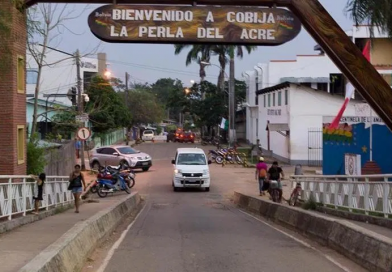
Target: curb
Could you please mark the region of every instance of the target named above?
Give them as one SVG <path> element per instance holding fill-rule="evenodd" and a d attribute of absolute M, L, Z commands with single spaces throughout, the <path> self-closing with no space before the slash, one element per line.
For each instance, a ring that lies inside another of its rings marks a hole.
<path fill-rule="evenodd" d="M 80 271 L 84 264 L 86 258 L 117 226 L 122 220 L 124 216 L 126 216 L 136 208 L 141 201 L 140 195 L 136 192 L 131 194 L 125 199 L 114 206 L 106 209 L 98 213 L 86 220 L 78 223 L 64 234 L 59 239 L 49 246 L 22 268 L 18 271 L 23 272 L 57 272 Z"/>
<path fill-rule="evenodd" d="M 371 271 L 382 271 L 388 272 L 392 271 L 392 239 L 368 230 L 344 220 L 334 219 L 296 208 L 259 199 L 238 192 L 234 192 L 234 201 L 238 206 L 251 212 L 265 217 L 288 228 L 293 229 L 315 240 L 324 246 L 328 246 L 360 265 Z"/>

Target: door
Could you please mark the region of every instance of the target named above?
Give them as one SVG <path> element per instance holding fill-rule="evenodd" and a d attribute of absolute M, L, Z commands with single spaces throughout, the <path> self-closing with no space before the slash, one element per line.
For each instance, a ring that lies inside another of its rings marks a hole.
<path fill-rule="evenodd" d="M 323 150 L 322 133 L 322 129 L 320 128 L 312 128 L 308 130 L 308 165 L 311 166 L 315 166 L 319 167 L 322 166 Z"/>
<path fill-rule="evenodd" d="M 106 165 L 117 166 L 119 163 L 119 158 L 117 155 L 113 155 L 113 153 L 118 152 L 113 148 L 105 148 L 102 153 L 102 155 L 104 159 L 104 165 Z"/>

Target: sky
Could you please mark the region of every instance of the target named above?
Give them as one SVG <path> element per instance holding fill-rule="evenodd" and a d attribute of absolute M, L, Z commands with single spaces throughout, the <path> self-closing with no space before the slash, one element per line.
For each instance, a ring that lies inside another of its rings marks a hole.
<path fill-rule="evenodd" d="M 65 22 L 68 30 L 63 30 L 61 36 L 59 36 L 60 42 L 56 42 L 56 48 L 69 52 L 75 52 L 77 48 L 83 53 L 89 53 L 94 51 L 105 52 L 112 72 L 114 77 L 124 79 L 126 71 L 131 75 L 131 81 L 138 83 L 153 83 L 160 78 L 176 78 L 181 80 L 185 86 L 190 86 L 192 80 L 199 81 L 198 64 L 193 64 L 186 67 L 185 60 L 187 51 L 179 55 L 174 55 L 174 45 L 150 44 L 124 44 L 108 43 L 101 41 L 92 34 L 88 26 L 87 19 L 88 15 L 101 5 L 70 5 L 66 8 L 73 11 L 78 15 L 82 12 L 82 16 Z M 266 46 L 260 47 L 250 55 L 245 55 L 243 59 L 236 59 L 235 70 L 236 78 L 241 80 L 243 71 L 252 70 L 257 63 L 267 62 L 270 60 L 282 60 L 295 59 L 296 55 L 307 54 L 317 54 L 313 48 L 316 43 L 303 27 L 301 33 L 293 40 L 283 45 L 270 47 Z M 347 1 L 337 0 L 320 0 L 321 3 L 342 28 L 344 30 L 348 30 L 352 29 L 352 22 L 349 17 L 344 11 Z M 219 68 L 214 66 L 207 67 L 207 81 L 216 82 Z M 211 64 L 218 64 L 217 58 L 211 58 Z"/>

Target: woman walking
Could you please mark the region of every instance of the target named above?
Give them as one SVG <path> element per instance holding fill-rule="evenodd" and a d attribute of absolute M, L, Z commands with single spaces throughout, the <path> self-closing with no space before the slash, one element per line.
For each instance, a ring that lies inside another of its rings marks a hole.
<path fill-rule="evenodd" d="M 84 177 L 81 171 L 81 166 L 79 165 L 75 165 L 74 170 L 71 174 L 70 177 L 70 183 L 68 188 L 73 191 L 72 192 L 75 200 L 75 213 L 79 213 L 80 199 L 81 193 L 83 192 L 83 188 L 86 189 L 86 186 Z"/>

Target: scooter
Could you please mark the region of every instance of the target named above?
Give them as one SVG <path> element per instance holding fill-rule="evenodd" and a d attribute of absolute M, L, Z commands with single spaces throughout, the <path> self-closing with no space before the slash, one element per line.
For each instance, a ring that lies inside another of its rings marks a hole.
<path fill-rule="evenodd" d="M 99 183 L 99 187 L 97 192 L 99 196 L 103 198 L 107 196 L 108 193 L 113 193 L 116 191 L 124 191 L 128 194 L 132 193 L 131 192 L 127 182 L 126 181 L 121 175 L 118 171 L 117 173 L 114 173 L 111 179 L 108 179 L 98 178 L 97 182 Z"/>

